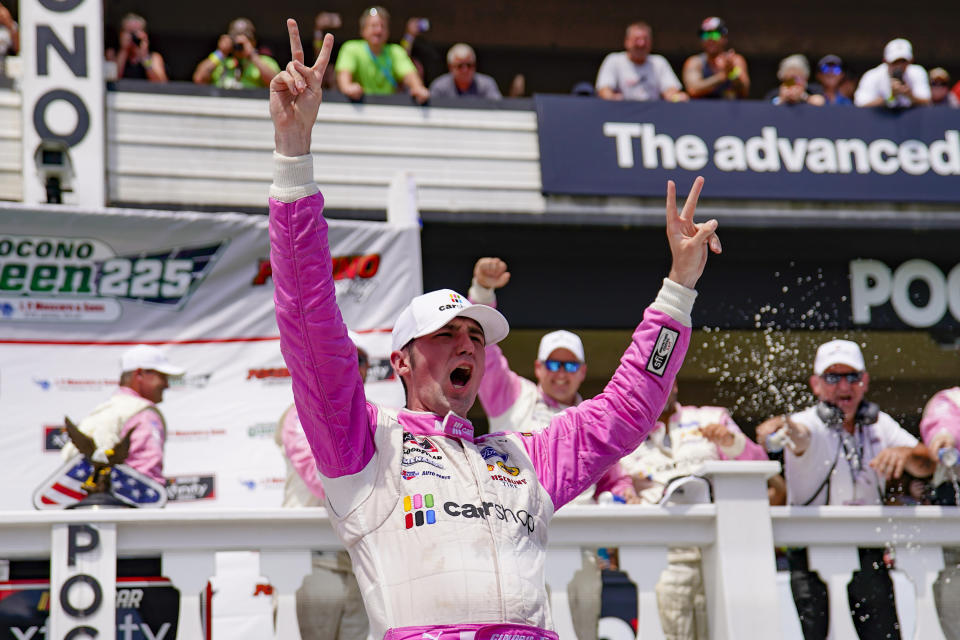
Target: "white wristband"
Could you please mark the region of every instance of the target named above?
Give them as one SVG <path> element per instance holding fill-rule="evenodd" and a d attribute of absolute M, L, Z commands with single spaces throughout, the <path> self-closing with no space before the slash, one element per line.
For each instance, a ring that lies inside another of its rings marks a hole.
<path fill-rule="evenodd" d="M 686 287 L 667 278 L 664 278 L 662 287 L 651 307 L 665 313 L 678 322 L 687 327 L 692 327 L 691 311 L 698 291 Z"/>
<path fill-rule="evenodd" d="M 311 154 L 290 157 L 274 152 L 274 162 L 273 183 L 270 188 L 269 194 L 270 198 L 286 203 L 293 202 L 316 193 L 320 190 L 314 180 L 313 171 L 313 158 Z"/>

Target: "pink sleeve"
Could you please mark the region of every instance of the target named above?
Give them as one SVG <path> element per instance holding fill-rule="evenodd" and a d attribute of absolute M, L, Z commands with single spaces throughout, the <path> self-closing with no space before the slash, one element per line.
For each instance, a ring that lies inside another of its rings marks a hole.
<path fill-rule="evenodd" d="M 163 473 L 163 456 L 165 433 L 163 421 L 155 409 L 148 408 L 129 418 L 122 428 L 120 433 L 121 439 L 132 429 L 129 452 L 125 464 L 147 475 L 163 484 L 166 482 Z"/>
<path fill-rule="evenodd" d="M 284 414 L 281 431 L 284 453 L 299 476 L 314 495 L 322 500 L 325 495 L 318 473 L 317 465 L 300 423 L 296 407 L 292 407 Z"/>
<path fill-rule="evenodd" d="M 946 430 L 954 436 L 956 442 L 960 443 L 960 406 L 951 401 L 945 390 L 937 393 L 929 400 L 924 410 L 922 419 L 920 423 L 920 430 L 924 444 L 929 444 L 934 436 L 941 430 Z"/>
<path fill-rule="evenodd" d="M 532 460 L 540 481 L 550 496 L 556 509 L 578 496 L 622 458 L 634 450 L 655 427 L 683 360 L 690 339 L 690 328 L 682 325 L 664 312 L 648 307 L 616 371 L 602 393 L 556 415 L 546 430 L 521 438 Z"/>
<path fill-rule="evenodd" d="M 359 472 L 374 455 L 373 430 L 376 424 L 376 408 L 366 402 L 363 385 L 358 372 L 356 347 L 349 338 L 336 301 L 327 224 L 322 215 L 324 197 L 317 193 L 290 203 L 270 199 L 270 231 L 272 275 L 275 286 L 274 298 L 282 353 L 292 377 L 294 398 L 303 428 L 320 470 L 326 477 L 338 477 Z"/>
<path fill-rule="evenodd" d="M 745 445 L 743 451 L 734 459 L 739 460 L 753 460 L 764 461 L 769 459 L 768 455 L 764 448 L 743 434 L 744 441 Z M 732 418 L 729 412 L 723 409 L 723 425 L 732 433 L 742 433 L 742 431 Z M 721 460 L 726 460 L 731 459 L 723 453 L 721 448 L 717 445 L 717 451 Z"/>
<path fill-rule="evenodd" d="M 609 491 L 613 494 L 623 497 L 627 489 L 633 489 L 634 485 L 632 479 L 623 469 L 619 463 L 618 463 L 609 468 L 598 481 L 594 497 L 595 498 L 605 491 Z"/>
<path fill-rule="evenodd" d="M 508 361 L 499 346 L 494 344 L 485 347 L 485 372 L 479 388 L 478 396 L 484 410 L 489 417 L 497 417 L 506 412 L 516 401 L 520 394 L 522 378 L 510 369 Z"/>

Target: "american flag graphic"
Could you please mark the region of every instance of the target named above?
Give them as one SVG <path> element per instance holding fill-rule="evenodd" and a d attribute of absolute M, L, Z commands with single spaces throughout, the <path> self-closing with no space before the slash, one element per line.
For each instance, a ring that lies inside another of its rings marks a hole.
<path fill-rule="evenodd" d="M 37 510 L 64 509 L 77 503 L 88 495 L 81 485 L 92 473 L 92 465 L 79 453 L 62 466 L 40 485 L 34 494 L 33 501 Z M 121 500 L 135 507 L 155 508 L 164 506 L 167 499 L 165 487 L 156 481 L 130 467 L 121 464 L 114 467 L 111 471 L 112 494 Z"/>

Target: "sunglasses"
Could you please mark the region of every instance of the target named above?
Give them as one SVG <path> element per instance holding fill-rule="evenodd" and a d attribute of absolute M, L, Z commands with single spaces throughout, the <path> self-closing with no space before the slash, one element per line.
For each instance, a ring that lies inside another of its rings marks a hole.
<path fill-rule="evenodd" d="M 852 385 L 861 382 L 863 378 L 863 372 L 853 372 L 844 374 L 834 373 L 826 373 L 821 376 L 824 382 L 831 386 L 839 383 L 841 379 L 846 379 L 847 382 Z"/>
<path fill-rule="evenodd" d="M 475 63 L 469 62 L 460 62 L 453 65 L 453 66 L 458 69 L 473 68 L 475 65 Z"/>
<path fill-rule="evenodd" d="M 562 368 L 569 373 L 576 373 L 580 368 L 582 363 L 574 361 L 566 361 L 552 360 L 548 359 L 544 363 L 549 372 L 557 372 Z"/>
<path fill-rule="evenodd" d="M 935 81 L 931 83 L 931 86 L 936 87 L 948 87 L 950 86 L 948 82 L 939 81 Z"/>
<path fill-rule="evenodd" d="M 722 32 L 718 31 L 705 31 L 700 33 L 700 38 L 705 41 L 709 40 L 718 41 L 723 37 Z"/>
<path fill-rule="evenodd" d="M 842 66 L 837 64 L 831 63 L 820 65 L 819 70 L 823 73 L 831 75 L 839 75 L 843 73 Z"/>

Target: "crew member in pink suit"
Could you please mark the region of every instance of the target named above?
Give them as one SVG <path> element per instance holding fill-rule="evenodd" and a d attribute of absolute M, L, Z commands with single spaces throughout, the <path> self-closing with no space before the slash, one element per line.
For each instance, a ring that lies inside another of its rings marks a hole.
<path fill-rule="evenodd" d="M 337 552 L 314 551 L 311 558 L 312 570 L 296 593 L 296 607 L 301 640 L 365 640 L 369 632 L 369 624 L 356 578 L 348 553 L 342 550 Z M 325 495 L 318 473 L 316 462 L 300 422 L 295 405 L 291 406 L 281 416 L 274 439 L 283 450 L 287 472 L 284 488 L 283 508 L 323 507 Z M 365 381 L 369 363 L 367 353 L 358 345 L 356 335 L 351 332 L 350 337 L 357 347 L 359 378 Z"/>
<path fill-rule="evenodd" d="M 689 343 L 694 288 L 705 267 L 708 250 L 720 251 L 716 220 L 697 225 L 692 218 L 703 180 L 697 178 L 681 214 L 677 211 L 673 182 L 668 183 L 667 234 L 673 260 L 668 278 L 637 328 L 614 376 L 601 394 L 559 414 L 539 433 L 504 433 L 476 438 L 466 416 L 476 397 L 485 366 L 484 346 L 504 339 L 510 327 L 501 314 L 489 306 L 474 305 L 453 290 L 437 290 L 418 296 L 400 313 L 393 328 L 391 363 L 406 390 L 406 408 L 394 411 L 368 403 L 356 371 L 357 353 L 337 308 L 323 198 L 314 180 L 310 140 L 321 101 L 321 82 L 334 42 L 328 34 L 316 62 L 306 67 L 296 21 L 288 20 L 292 62 L 271 82 L 270 109 L 275 128 L 275 171 L 270 193 L 270 233 L 276 309 L 282 351 L 291 374 L 297 411 L 320 473 L 334 527 L 350 555 L 370 620 L 372 636 L 389 640 L 449 637 L 486 640 L 505 634 L 517 639 L 557 639 L 548 610 L 544 574 L 547 525 L 554 512 L 596 481 L 619 458 L 636 447 L 654 427 Z"/>
<path fill-rule="evenodd" d="M 129 349 L 121 355 L 121 374 L 118 388 L 108 400 L 97 407 L 77 425 L 82 432 L 93 438 L 98 448 L 110 448 L 122 440 L 132 430 L 129 453 L 124 464 L 165 485 L 163 466 L 163 454 L 166 430 L 164 418 L 157 405 L 162 401 L 164 391 L 169 385 L 169 378 L 184 375 L 184 369 L 171 363 L 158 347 L 140 344 Z M 77 449 L 69 442 L 62 450 L 62 456 L 65 461 L 77 454 Z"/>
<path fill-rule="evenodd" d="M 920 425 L 921 435 L 932 456 L 940 463 L 934 476 L 937 497 L 940 504 L 957 505 L 960 491 L 957 474 L 960 470 L 955 464 L 951 467 L 951 455 L 956 455 L 960 438 L 960 387 L 955 386 L 938 392 L 929 400 L 924 410 Z M 960 547 L 944 547 L 944 568 L 933 585 L 934 597 L 942 629 L 949 640 L 960 640 L 960 609 L 955 604 L 960 601 Z"/>
<path fill-rule="evenodd" d="M 559 330 L 544 335 L 539 344 L 534 369 L 536 382 L 527 379 L 512 371 L 507 359 L 498 344 L 488 344 L 485 349 L 485 372 L 479 388 L 478 397 L 489 419 L 491 432 L 506 431 L 539 431 L 546 427 L 555 415 L 582 402 L 579 390 L 586 376 L 585 351 L 580 337 L 571 331 Z M 602 570 L 604 563 L 596 548 L 582 548 L 582 568 L 576 572 L 567 590 L 577 640 L 596 640 L 602 605 Z M 495 257 L 483 257 L 476 262 L 468 297 L 471 302 L 496 307 L 496 290 L 506 285 L 512 277 L 504 261 Z M 607 491 L 628 503 L 639 503 L 631 477 L 616 463 L 600 479 L 571 502 L 575 504 L 596 504 L 600 495 Z"/>
<path fill-rule="evenodd" d="M 643 502 L 654 504 L 660 503 L 665 488 L 672 479 L 693 474 L 703 462 L 714 460 L 767 460 L 768 456 L 760 446 L 745 436 L 728 411 L 724 407 L 682 405 L 678 402 L 679 386 L 675 383 L 655 429 L 637 449 L 621 461 L 621 466 L 637 480 Z M 666 640 L 707 640 L 708 634 L 705 591 L 703 582 L 701 550 L 696 547 L 669 547 L 667 556 L 668 564 L 655 587 L 661 626 Z"/>

